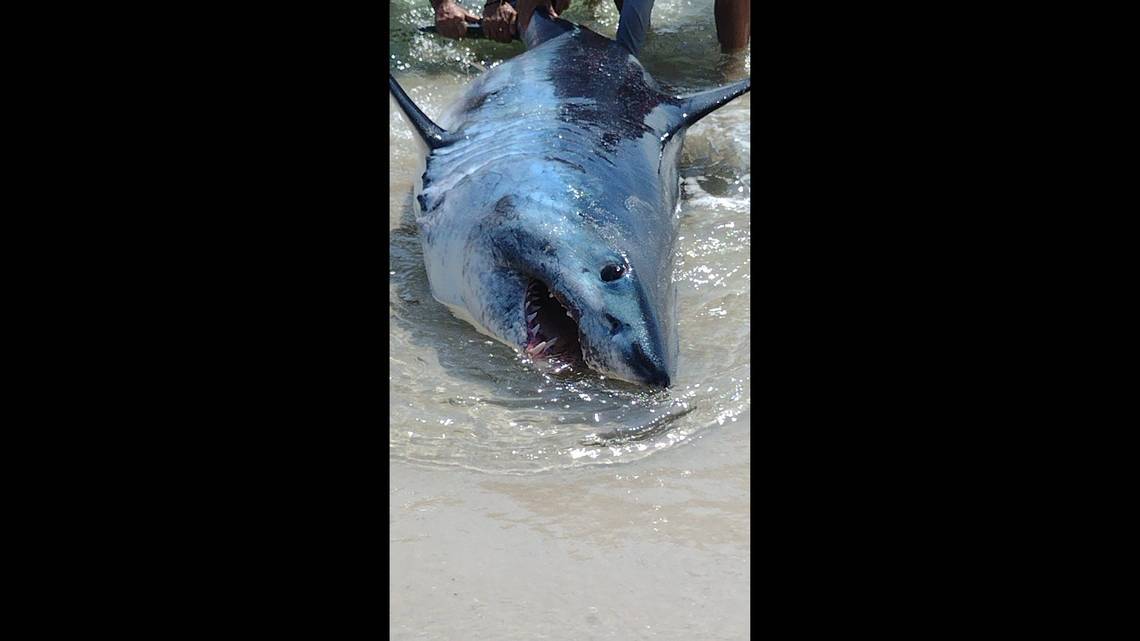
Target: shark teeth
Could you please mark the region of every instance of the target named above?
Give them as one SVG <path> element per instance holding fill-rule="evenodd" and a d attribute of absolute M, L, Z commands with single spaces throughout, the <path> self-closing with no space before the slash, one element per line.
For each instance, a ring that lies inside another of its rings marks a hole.
<path fill-rule="evenodd" d="M 561 371 L 568 369 L 567 361 L 576 361 L 582 358 L 574 312 L 563 303 L 561 296 L 537 279 L 533 279 L 526 289 L 524 296 L 525 343 L 520 348 L 520 352 L 536 362 L 548 360 Z M 563 321 L 558 315 L 558 311 L 562 311 L 571 322 Z M 544 291 L 548 296 L 542 297 Z"/>
<path fill-rule="evenodd" d="M 532 356 L 542 356 L 558 343 L 561 337 L 554 337 L 554 338 L 547 340 L 527 348 L 526 347 L 526 352 Z"/>

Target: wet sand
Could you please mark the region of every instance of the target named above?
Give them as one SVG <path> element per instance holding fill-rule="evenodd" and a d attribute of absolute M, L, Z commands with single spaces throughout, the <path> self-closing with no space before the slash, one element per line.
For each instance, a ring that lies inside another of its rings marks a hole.
<path fill-rule="evenodd" d="M 389 603 L 391 639 L 553 639 L 630 639 L 723 640 L 748 638 L 750 627 L 750 412 L 738 420 L 648 458 L 626 464 L 585 467 L 535 475 L 492 475 L 456 468 L 428 468 L 397 461 L 391 462 Z"/>

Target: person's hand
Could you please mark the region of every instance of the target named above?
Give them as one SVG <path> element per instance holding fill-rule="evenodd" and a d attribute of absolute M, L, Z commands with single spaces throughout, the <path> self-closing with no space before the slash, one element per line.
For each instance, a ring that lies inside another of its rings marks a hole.
<path fill-rule="evenodd" d="M 444 0 L 435 8 L 435 23 L 438 34 L 451 38 L 461 38 L 466 34 L 468 21 L 478 21 L 480 17 L 469 12 L 452 0 Z"/>
<path fill-rule="evenodd" d="M 492 40 L 509 43 L 518 31 L 516 10 L 504 0 L 490 0 L 484 7 L 482 27 L 487 36 Z"/>
<path fill-rule="evenodd" d="M 525 30 L 529 23 L 531 16 L 536 9 L 541 10 L 554 19 L 570 5 L 570 0 L 518 0 L 517 7 L 519 31 Z"/>

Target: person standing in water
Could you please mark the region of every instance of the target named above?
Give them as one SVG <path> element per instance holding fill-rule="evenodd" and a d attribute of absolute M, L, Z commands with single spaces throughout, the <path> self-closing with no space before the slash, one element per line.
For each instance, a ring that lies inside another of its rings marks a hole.
<path fill-rule="evenodd" d="M 486 36 L 500 42 L 510 42 L 518 33 L 520 26 L 525 29 L 534 10 L 542 10 L 553 18 L 570 6 L 570 0 L 504 0 L 488 0 L 484 6 L 482 17 L 472 14 L 458 4 L 457 0 L 430 0 L 435 12 L 436 31 L 445 37 L 460 38 L 466 34 L 468 22 L 481 22 Z M 750 3 L 746 0 L 715 0 L 714 11 L 718 39 L 724 52 L 733 52 L 745 48 L 750 40 Z M 616 40 L 636 55 L 641 51 L 648 30 L 654 0 L 615 0 L 620 16 Z"/>

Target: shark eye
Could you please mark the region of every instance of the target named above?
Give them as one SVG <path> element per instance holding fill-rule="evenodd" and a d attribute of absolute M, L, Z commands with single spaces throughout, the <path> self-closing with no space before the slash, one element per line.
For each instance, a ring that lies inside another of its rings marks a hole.
<path fill-rule="evenodd" d="M 625 269 L 622 265 L 614 264 L 608 264 L 601 269 L 601 279 L 606 282 L 610 282 L 618 279 L 624 274 Z"/>

